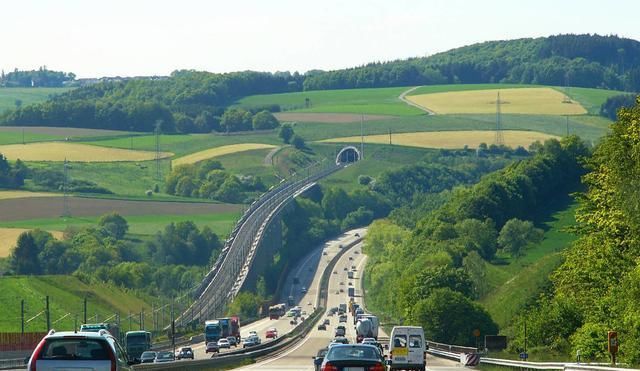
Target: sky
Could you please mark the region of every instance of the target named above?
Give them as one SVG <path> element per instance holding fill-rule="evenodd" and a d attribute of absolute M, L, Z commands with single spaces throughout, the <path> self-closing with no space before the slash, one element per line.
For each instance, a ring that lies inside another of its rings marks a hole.
<path fill-rule="evenodd" d="M 640 40 L 640 27 L 636 18 L 640 11 L 640 1 L 636 0 L 385 0 L 209 0 L 185 0 L 175 1 L 153 0 L 0 0 L 0 36 L 0 68 L 5 71 L 38 69 L 42 65 L 51 70 L 73 72 L 79 77 L 166 75 L 177 69 L 203 70 L 217 73 L 243 70 L 304 72 L 313 69 L 330 70 L 357 66 L 372 62 L 424 56 L 483 41 L 547 36 L 564 33 L 593 33 L 625 37 Z"/>

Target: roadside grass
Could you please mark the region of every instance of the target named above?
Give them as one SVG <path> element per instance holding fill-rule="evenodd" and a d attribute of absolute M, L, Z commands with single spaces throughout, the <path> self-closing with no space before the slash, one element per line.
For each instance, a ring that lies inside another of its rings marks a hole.
<path fill-rule="evenodd" d="M 183 134 L 161 135 L 159 138 L 161 151 L 168 151 L 173 153 L 177 156 L 182 156 L 204 150 L 221 146 L 228 145 L 248 143 L 258 143 L 276 145 L 281 144 L 281 140 L 278 138 L 276 129 L 272 132 L 262 133 L 239 133 L 230 135 L 208 134 Z M 156 139 L 154 135 L 133 135 L 133 136 L 109 139 L 105 139 L 85 142 L 86 143 L 98 146 L 111 147 L 138 150 L 155 151 L 156 145 Z"/>
<path fill-rule="evenodd" d="M 502 252 L 498 253 L 495 260 L 491 263 L 485 263 L 487 285 L 493 289 L 478 301 L 484 306 L 501 328 L 507 327 L 514 318 L 529 304 L 536 299 L 548 282 L 548 275 L 563 262 L 562 251 L 566 248 L 577 238 L 566 229 L 576 224 L 574 215 L 578 204 L 574 201 L 561 201 L 549 207 L 554 211 L 550 216 L 538 222 L 538 226 L 545 230 L 543 242 L 528 247 L 524 256 L 515 259 Z"/>
<path fill-rule="evenodd" d="M 0 308 L 0 332 L 20 332 L 20 316 L 21 300 L 25 301 L 25 320 L 33 319 L 25 324 L 25 332 L 47 331 L 46 320 L 44 315 L 45 303 L 45 297 L 49 295 L 51 325 L 57 330 L 73 330 L 75 319 L 80 324 L 83 319 L 83 301 L 86 296 L 88 303 L 88 317 L 94 317 L 96 322 L 102 321 L 118 312 L 121 316 L 123 324 L 127 323 L 125 319 L 128 313 L 139 313 L 143 310 L 147 313 L 151 312 L 152 298 L 137 292 L 118 288 L 112 285 L 104 283 L 93 283 L 89 286 L 71 275 L 53 276 L 6 276 L 0 279 L 0 300 L 3 304 Z M 123 331 L 128 331 L 127 327 L 123 325 Z M 115 317 L 110 320 L 115 322 Z"/>
<path fill-rule="evenodd" d="M 235 174 L 258 176 L 262 178 L 267 187 L 279 181 L 274 167 L 265 165 L 264 161 L 266 156 L 273 148 L 263 149 L 251 150 L 224 155 L 214 158 L 222 163 L 223 168 L 228 170 Z"/>
<path fill-rule="evenodd" d="M 404 116 L 423 115 L 424 111 L 408 105 L 398 99 L 399 95 L 411 87 L 393 87 L 390 88 L 350 89 L 338 90 L 324 90 L 250 96 L 239 100 L 235 105 L 247 108 L 277 104 L 285 111 L 330 113 L 378 114 Z M 311 107 L 305 107 L 307 97 Z"/>
<path fill-rule="evenodd" d="M 575 101 L 570 101 L 565 94 L 557 90 L 546 87 L 526 88 L 521 87 L 510 89 L 503 88 L 499 89 L 456 91 L 415 95 L 407 96 L 408 100 L 437 114 L 495 114 L 496 108 L 497 94 L 500 94 L 501 107 L 501 113 L 543 115 L 579 115 L 586 114 L 587 110 Z"/>
<path fill-rule="evenodd" d="M 468 115 L 432 115 L 414 116 L 372 121 L 365 121 L 363 125 L 363 135 L 369 135 L 395 133 L 419 132 L 453 130 L 495 130 L 495 114 L 470 114 Z M 563 116 L 507 114 L 503 114 L 501 122 L 503 130 L 524 130 L 535 131 L 562 137 L 567 134 L 567 118 Z M 344 136 L 360 136 L 361 124 L 357 123 L 297 123 L 294 127 L 294 131 L 308 141 L 316 141 Z M 569 134 L 575 134 L 588 141 L 596 142 L 605 135 L 611 122 L 605 119 L 592 116 L 572 116 L 568 119 Z"/>
<path fill-rule="evenodd" d="M 16 100 L 22 100 L 22 106 L 26 106 L 31 104 L 46 101 L 50 96 L 63 93 L 73 89 L 74 88 L 57 88 L 35 87 L 32 88 L 28 87 L 17 87 L 13 88 L 0 88 L 0 114 L 6 110 L 16 108 Z"/>
<path fill-rule="evenodd" d="M 367 145 L 365 148 L 365 154 L 364 159 L 353 164 L 346 168 L 339 171 L 320 181 L 322 185 L 339 187 L 348 192 L 358 189 L 367 189 L 367 186 L 359 185 L 358 180 L 359 175 L 368 175 L 375 179 L 380 176 L 383 172 L 418 162 L 431 150 L 427 149 L 397 146 L 379 145 Z M 312 146 L 315 152 L 327 157 L 329 161 L 334 161 L 338 150 L 345 146 L 343 145 L 334 145 L 325 143 L 321 144 L 317 143 Z"/>
<path fill-rule="evenodd" d="M 152 236 L 161 231 L 169 224 L 184 221 L 192 221 L 200 228 L 208 225 L 221 239 L 227 236 L 240 216 L 240 212 L 226 212 L 224 213 L 181 215 L 164 214 L 156 215 L 133 215 L 125 216 L 129 226 L 129 234 L 133 236 Z M 68 227 L 77 227 L 82 228 L 96 226 L 100 216 L 97 215 L 93 217 L 62 217 L 0 222 L 0 228 L 10 228 L 39 229 L 53 231 L 63 231 Z"/>

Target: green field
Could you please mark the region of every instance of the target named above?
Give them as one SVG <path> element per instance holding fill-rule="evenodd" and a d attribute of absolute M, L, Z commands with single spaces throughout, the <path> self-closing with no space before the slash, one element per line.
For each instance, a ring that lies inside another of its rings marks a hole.
<path fill-rule="evenodd" d="M 549 274 L 562 263 L 562 251 L 577 237 L 566 229 L 576 224 L 574 214 L 578 203 L 572 202 L 552 215 L 542 223 L 542 227 L 545 231 L 544 240 L 540 243 L 527 249 L 526 255 L 518 259 L 513 259 L 505 254 L 498 254 L 499 264 L 486 264 L 486 282 L 491 291 L 479 300 L 488 311 L 501 328 L 507 327 L 516 314 L 521 312 L 523 308 L 537 298 L 542 288 L 547 284 Z"/>
<path fill-rule="evenodd" d="M 160 150 L 175 153 L 176 157 L 182 156 L 210 148 L 225 145 L 244 143 L 262 143 L 276 145 L 282 144 L 282 142 L 277 136 L 277 132 L 265 134 L 249 134 L 227 135 L 205 134 L 186 134 L 164 135 L 160 135 Z M 83 142 L 83 143 L 101 146 L 139 150 L 155 150 L 155 135 L 136 135 L 132 137 L 107 139 L 103 139 Z"/>
<path fill-rule="evenodd" d="M 7 332 L 20 332 L 20 316 L 21 300 L 25 300 L 25 321 L 32 319 L 25 326 L 25 332 L 31 332 L 46 331 L 46 319 L 43 313 L 45 306 L 45 296 L 49 296 L 51 325 L 57 330 L 72 330 L 77 316 L 79 325 L 83 320 L 83 299 L 87 296 L 87 303 L 88 321 L 99 322 L 119 312 L 123 325 L 123 330 L 128 331 L 126 318 L 129 312 L 138 313 L 142 310 L 150 314 L 153 299 L 139 293 L 117 288 L 111 285 L 98 283 L 87 285 L 73 276 L 17 276 L 15 277 L 1 277 L 0 282 L 0 300 L 3 304 L 0 308 L 0 331 Z M 138 317 L 132 322 L 137 325 Z M 115 317 L 110 320 L 115 322 Z"/>
<path fill-rule="evenodd" d="M 63 139 L 65 138 L 57 136 L 25 132 L 24 131 L 24 135 L 21 131 L 2 131 L 0 134 L 0 145 L 12 144 L 37 142 L 57 140 Z"/>
<path fill-rule="evenodd" d="M 63 93 L 74 88 L 48 88 L 39 87 L 35 88 L 0 88 L 0 114 L 6 110 L 16 108 L 16 100 L 22 100 L 22 106 L 26 106 L 33 103 L 41 102 L 47 100 L 49 96 Z"/>
<path fill-rule="evenodd" d="M 395 87 L 391 88 L 355 89 L 308 91 L 302 92 L 248 96 L 236 102 L 238 106 L 248 108 L 278 103 L 283 111 L 327 113 L 333 113 L 376 114 L 402 116 L 423 115 L 423 111 L 408 105 L 398 99 L 399 95 L 411 87 Z M 305 108 L 305 98 L 310 99 L 311 107 Z"/>
<path fill-rule="evenodd" d="M 227 236 L 240 216 L 240 213 L 230 212 L 226 213 L 205 214 L 183 215 L 148 215 L 126 216 L 125 218 L 129 225 L 129 234 L 133 236 L 153 236 L 157 232 L 162 230 L 168 225 L 173 222 L 188 221 L 192 221 L 200 228 L 207 226 L 222 238 Z M 35 219 L 5 222 L 0 222 L 0 227 L 33 229 L 37 228 L 45 230 L 60 231 L 64 231 L 68 226 L 79 227 L 88 227 L 95 226 L 101 216 L 94 217 L 78 217 Z"/>
<path fill-rule="evenodd" d="M 476 115 L 428 115 L 396 118 L 372 121 L 365 121 L 363 128 L 364 135 L 396 133 L 428 131 L 463 130 L 495 130 L 495 115 Z M 501 121 L 503 130 L 531 130 L 558 136 L 565 136 L 567 132 L 566 118 L 561 116 L 503 114 Z M 360 123 L 297 123 L 294 130 L 308 141 L 315 141 L 343 136 L 360 136 Z M 610 121 L 604 118 L 595 116 L 574 116 L 569 118 L 569 133 L 578 135 L 588 141 L 596 142 L 607 132 Z"/>
<path fill-rule="evenodd" d="M 589 115 L 599 115 L 601 105 L 610 97 L 616 95 L 625 94 L 625 92 L 620 91 L 599 89 L 572 87 L 567 88 L 565 87 L 553 87 L 556 89 L 568 95 L 570 98 L 579 102 L 587 109 Z"/>

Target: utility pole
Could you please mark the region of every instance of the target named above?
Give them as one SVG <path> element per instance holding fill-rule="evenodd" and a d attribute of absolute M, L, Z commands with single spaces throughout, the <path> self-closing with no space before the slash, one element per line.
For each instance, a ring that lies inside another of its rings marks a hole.
<path fill-rule="evenodd" d="M 49 298 L 48 294 L 45 298 L 45 312 L 46 318 L 47 330 L 48 332 L 51 328 L 50 317 L 49 302 Z"/>
<path fill-rule="evenodd" d="M 87 322 L 87 299 L 88 298 L 84 297 L 83 304 L 83 318 L 84 322 L 82 323 L 86 324 Z"/>
<path fill-rule="evenodd" d="M 365 115 L 361 114 L 361 140 L 360 153 L 360 157 L 362 157 L 358 160 L 363 160 L 364 158 L 364 147 L 363 132 L 364 116 Z"/>
<path fill-rule="evenodd" d="M 502 130 L 501 115 L 501 103 L 499 90 L 497 94 L 496 107 L 496 125 L 495 140 L 495 144 L 499 146 L 504 144 L 504 138 Z"/>
<path fill-rule="evenodd" d="M 63 168 L 63 217 L 68 217 L 70 216 L 70 212 L 68 202 L 68 170 L 70 166 L 68 163 L 67 159 L 65 157 Z"/>
<path fill-rule="evenodd" d="M 388 131 L 389 139 L 389 145 L 392 145 L 392 137 L 391 130 L 389 127 Z"/>
<path fill-rule="evenodd" d="M 24 318 L 24 299 L 22 299 L 21 302 L 21 334 L 24 334 L 24 323 L 25 325 Z"/>
<path fill-rule="evenodd" d="M 156 179 L 160 181 L 160 135 L 162 120 L 157 120 L 156 122 L 155 133 L 155 149 L 156 155 L 155 153 L 156 171 Z"/>
<path fill-rule="evenodd" d="M 566 136 L 569 136 L 569 119 L 568 115 L 565 115 L 566 119 Z"/>

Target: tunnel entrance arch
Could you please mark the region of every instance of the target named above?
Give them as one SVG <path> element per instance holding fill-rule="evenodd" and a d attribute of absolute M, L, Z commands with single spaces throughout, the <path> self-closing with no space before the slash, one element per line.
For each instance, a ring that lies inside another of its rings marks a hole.
<path fill-rule="evenodd" d="M 338 153 L 336 157 L 336 165 L 339 165 L 349 163 L 353 163 L 359 161 L 362 157 L 360 151 L 354 146 L 348 146 L 341 149 Z"/>

